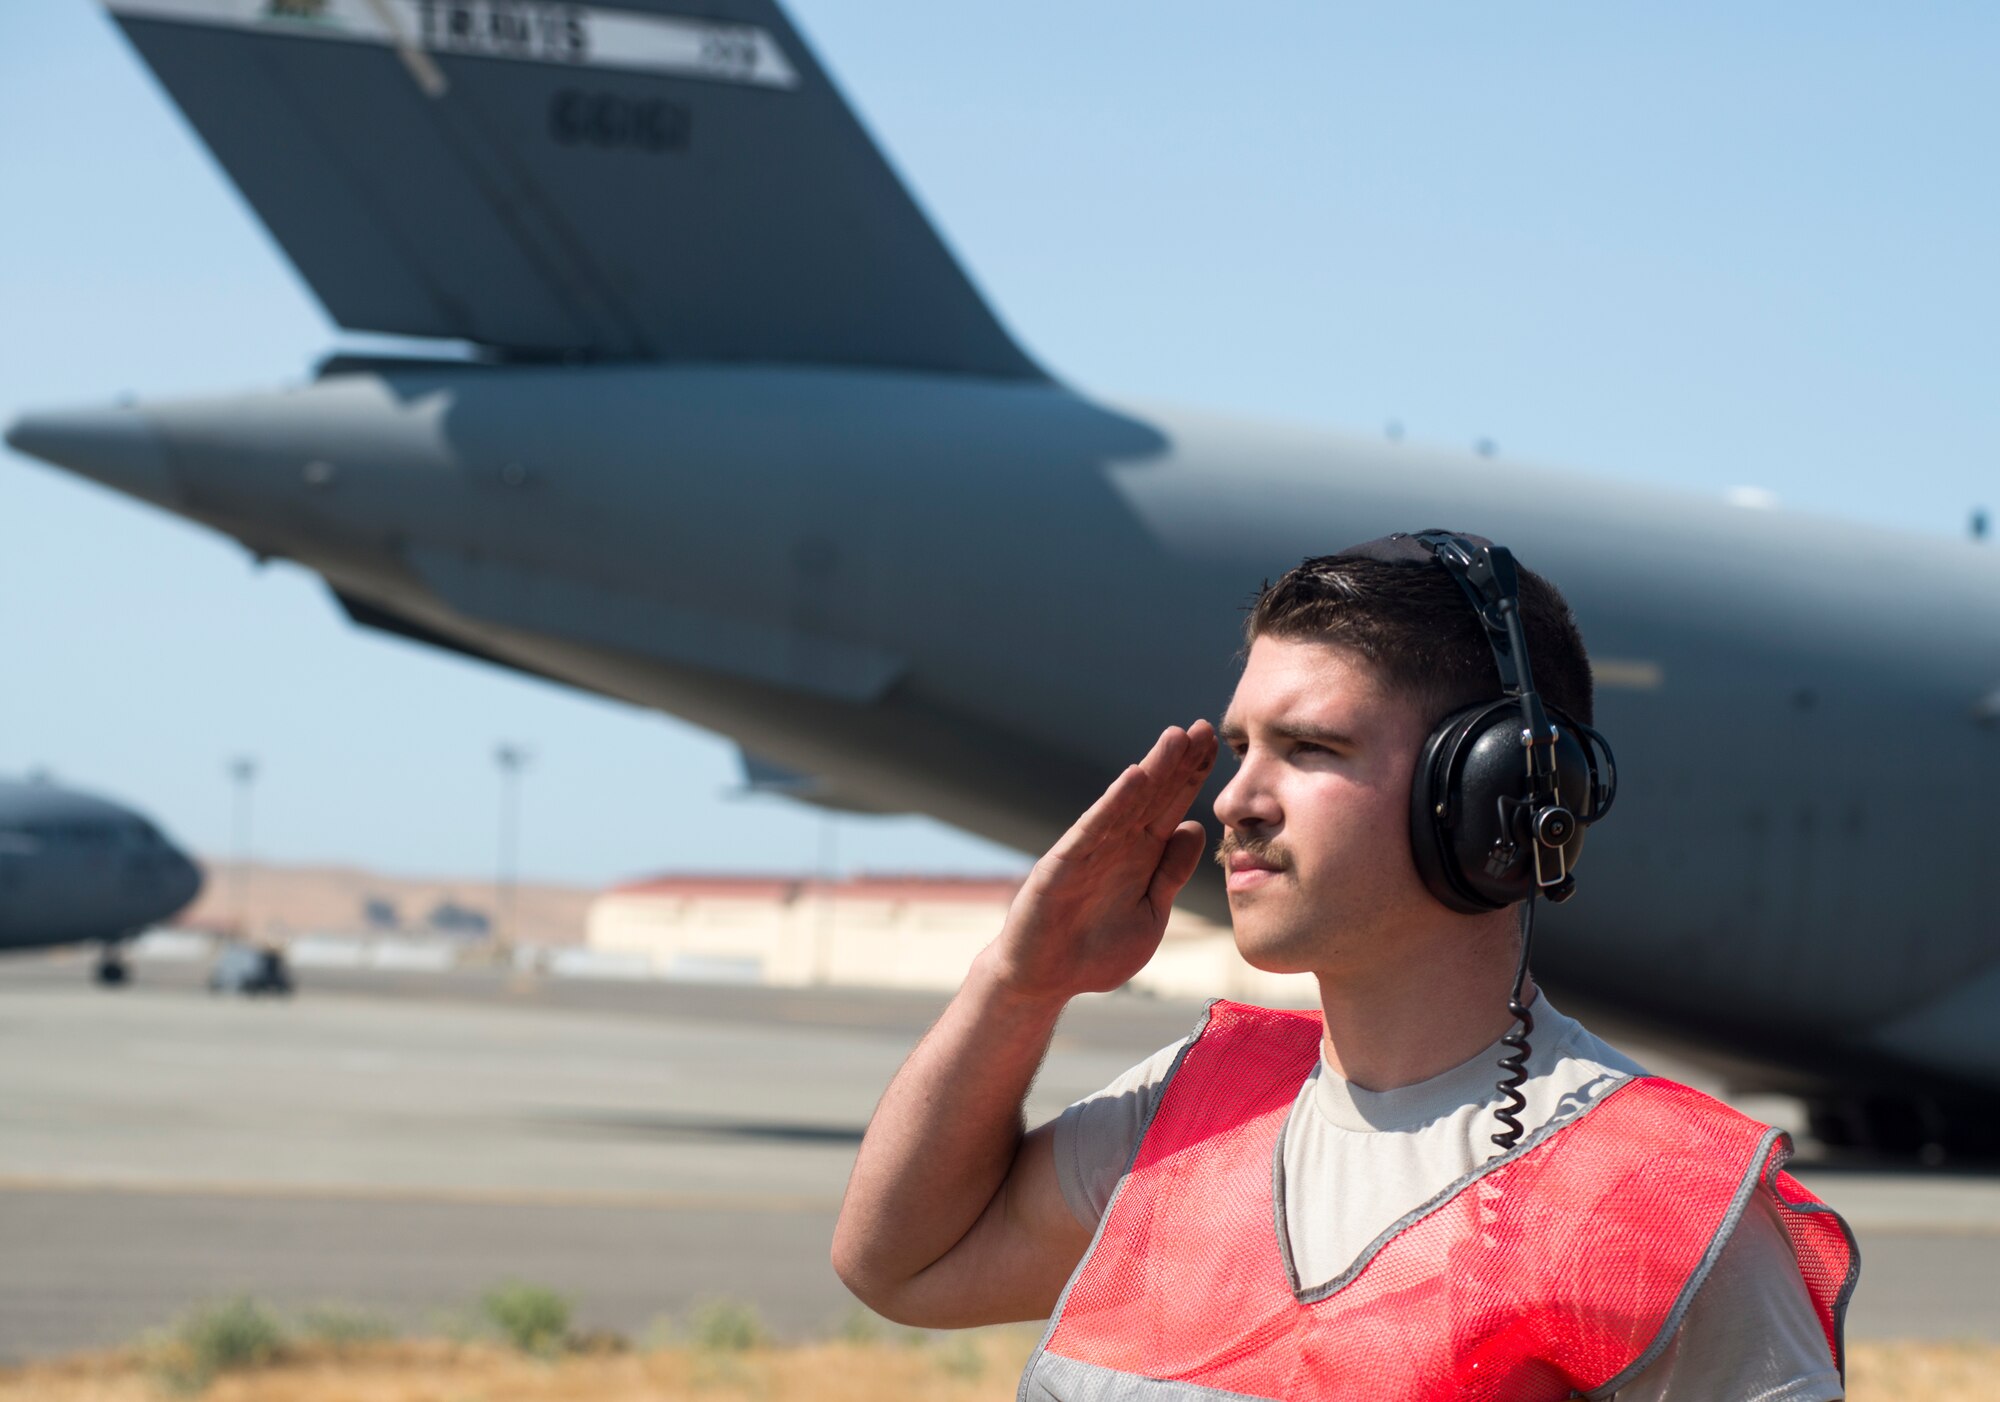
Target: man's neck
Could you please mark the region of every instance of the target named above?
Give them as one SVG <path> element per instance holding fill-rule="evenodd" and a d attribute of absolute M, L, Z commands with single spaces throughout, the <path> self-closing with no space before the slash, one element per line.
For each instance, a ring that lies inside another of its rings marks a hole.
<path fill-rule="evenodd" d="M 1361 1089 L 1379 1092 L 1416 1084 L 1443 1073 L 1478 1055 L 1510 1030 L 1515 1021 L 1507 1005 L 1519 944 L 1501 929 L 1466 940 L 1462 934 L 1432 950 L 1413 949 L 1393 967 L 1368 976 L 1346 971 L 1317 975 L 1325 1027 L 1323 1050 L 1328 1069 Z M 1536 990 L 1531 977 L 1522 994 L 1531 1003 Z"/>

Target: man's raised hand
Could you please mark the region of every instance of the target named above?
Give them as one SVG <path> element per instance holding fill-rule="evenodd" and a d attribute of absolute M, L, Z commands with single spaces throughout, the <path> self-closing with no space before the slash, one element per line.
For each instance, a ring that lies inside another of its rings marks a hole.
<path fill-rule="evenodd" d="M 1218 745 L 1212 725 L 1199 720 L 1191 726 L 1167 728 L 1143 760 L 1127 768 L 1036 865 L 1011 905 L 1002 933 L 986 954 L 1003 986 L 1024 997 L 1065 999 L 1079 992 L 1113 990 L 1140 971 L 1159 944 L 1174 897 L 1198 867 L 1206 840 L 1203 827 L 1185 817 L 1215 761 Z"/>

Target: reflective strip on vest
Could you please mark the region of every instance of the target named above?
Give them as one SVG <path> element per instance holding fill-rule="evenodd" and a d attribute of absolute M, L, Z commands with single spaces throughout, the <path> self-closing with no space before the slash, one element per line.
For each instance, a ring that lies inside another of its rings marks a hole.
<path fill-rule="evenodd" d="M 1782 1171 L 1790 1140 L 1693 1090 L 1658 1078 L 1631 1079 L 1465 1176 L 1387 1230 L 1335 1281 L 1303 1287 L 1295 1277 L 1283 1219 L 1282 1133 L 1295 1098 L 1320 1056 L 1320 1016 L 1217 1002 L 1170 1072 L 1130 1165 L 1021 1382 L 1025 1402 L 1193 1402 L 1239 1398 L 1420 1402 L 1445 1397 L 1487 1402 L 1611 1395 L 1663 1351 L 1754 1192 L 1765 1191 L 1779 1209 L 1837 1368 L 1844 1364 L 1840 1327 L 1859 1261 L 1844 1222 Z"/>

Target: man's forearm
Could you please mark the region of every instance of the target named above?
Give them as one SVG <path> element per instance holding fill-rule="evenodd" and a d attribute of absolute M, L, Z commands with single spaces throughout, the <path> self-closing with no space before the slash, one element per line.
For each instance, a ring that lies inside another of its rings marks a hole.
<path fill-rule="evenodd" d="M 832 1263 L 854 1293 L 881 1313 L 910 1322 L 961 1324 L 1030 1318 L 1049 1310 L 1089 1235 L 1066 1207 L 1053 1161 L 1052 1134 L 1022 1135 L 1021 1106 L 1065 1003 L 1080 990 L 1111 990 L 1129 981 L 1158 947 L 1173 898 L 1201 858 L 1203 830 L 1184 817 L 1217 753 L 1213 732 L 1198 721 L 1186 731 L 1169 726 L 1141 762 L 1126 768 L 1035 865 L 1017 893 L 999 937 L 979 955 L 957 997 L 892 1081 L 865 1135 L 835 1234 Z"/>
<path fill-rule="evenodd" d="M 989 954 L 981 954 L 951 1004 L 901 1068 L 876 1109 L 860 1149 L 835 1232 L 833 1258 L 836 1270 L 858 1297 L 881 1310 L 897 1290 L 949 1252 L 978 1220 L 1010 1170 L 1022 1133 L 1021 1106 L 1047 1048 L 1066 999 L 1022 998 L 1002 985 Z"/>

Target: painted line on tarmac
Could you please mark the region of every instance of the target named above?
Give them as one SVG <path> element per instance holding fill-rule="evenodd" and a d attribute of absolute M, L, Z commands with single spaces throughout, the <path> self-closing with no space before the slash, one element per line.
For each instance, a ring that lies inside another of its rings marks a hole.
<path fill-rule="evenodd" d="M 769 1195 L 602 1191 L 464 1186 L 308 1184 L 198 1180 L 87 1179 L 0 1174 L 0 1191 L 174 1197 L 252 1198 L 278 1200 L 345 1201 L 480 1206 L 568 1207 L 787 1214 L 835 1213 L 840 1199 L 805 1195 Z"/>

